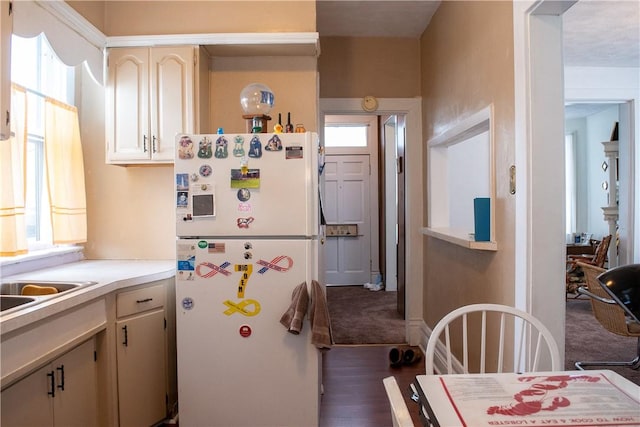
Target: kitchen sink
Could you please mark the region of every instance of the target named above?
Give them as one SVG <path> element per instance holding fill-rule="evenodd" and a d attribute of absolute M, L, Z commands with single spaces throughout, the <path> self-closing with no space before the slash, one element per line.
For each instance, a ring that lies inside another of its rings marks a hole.
<path fill-rule="evenodd" d="M 25 304 L 35 301 L 35 298 L 31 297 L 16 296 L 0 295 L 0 311 L 4 311 Z"/>
<path fill-rule="evenodd" d="M 28 296 L 46 296 L 55 295 L 85 286 L 96 284 L 98 282 L 86 281 L 72 281 L 68 282 L 56 281 L 37 281 L 22 280 L 18 281 L 13 281 L 0 284 L 0 295 L 23 295 L 23 289 L 28 285 L 34 285 L 38 287 L 46 287 L 47 289 L 54 288 L 58 292 L 53 292 L 49 294 L 37 295 L 31 294 Z"/>

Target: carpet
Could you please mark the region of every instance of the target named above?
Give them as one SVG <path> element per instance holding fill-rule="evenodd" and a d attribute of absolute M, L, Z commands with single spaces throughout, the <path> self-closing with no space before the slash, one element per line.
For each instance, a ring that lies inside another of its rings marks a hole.
<path fill-rule="evenodd" d="M 586 299 L 573 299 L 569 298 L 566 303 L 565 346 L 565 369 L 570 370 L 575 369 L 574 365 L 575 361 L 630 361 L 636 356 L 637 339 L 632 337 L 625 337 L 616 335 L 606 330 L 595 318 L 592 313 L 590 301 Z M 595 366 L 584 369 L 609 369 L 615 371 L 636 384 L 640 385 L 640 370 L 634 370 L 628 367 L 601 367 Z"/>
<path fill-rule="evenodd" d="M 327 299 L 335 344 L 357 345 L 362 344 L 405 344 L 405 322 L 396 310 L 397 292 L 370 291 L 362 286 L 342 286 L 338 287 L 327 287 Z M 578 361 L 610 360 L 629 361 L 635 357 L 637 341 L 635 338 L 618 336 L 608 331 L 598 323 L 592 313 L 589 300 L 568 298 L 566 302 L 565 347 L 565 370 L 575 370 L 574 363 Z M 610 369 L 617 372 L 640 386 L 640 370 L 636 371 L 626 367 L 592 367 L 588 369 Z"/>
<path fill-rule="evenodd" d="M 327 286 L 327 302 L 333 336 L 335 344 L 347 344 L 351 345 L 366 344 L 406 344 L 405 333 L 405 322 L 402 316 L 396 311 L 397 291 L 371 291 L 361 286 Z"/>

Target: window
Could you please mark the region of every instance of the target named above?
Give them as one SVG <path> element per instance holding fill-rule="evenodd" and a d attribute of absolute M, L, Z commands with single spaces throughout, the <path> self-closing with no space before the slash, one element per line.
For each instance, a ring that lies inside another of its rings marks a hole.
<path fill-rule="evenodd" d="M 12 39 L 11 76 L 14 83 L 27 88 L 27 135 L 26 186 L 26 215 L 27 237 L 30 250 L 48 247 L 52 245 L 49 200 L 46 179 L 44 155 L 44 96 L 49 96 L 70 105 L 74 105 L 74 68 L 65 65 L 56 56 L 43 34 L 33 38 L 23 38 L 13 34 Z"/>
<path fill-rule="evenodd" d="M 325 135 L 325 147 L 367 147 L 367 136 L 368 126 L 359 124 L 327 124 L 324 129 Z"/>

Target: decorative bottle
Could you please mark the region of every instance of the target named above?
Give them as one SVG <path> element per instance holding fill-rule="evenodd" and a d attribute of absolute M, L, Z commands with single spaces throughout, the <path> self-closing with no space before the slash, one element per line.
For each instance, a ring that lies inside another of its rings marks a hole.
<path fill-rule="evenodd" d="M 293 133 L 294 129 L 292 123 L 291 125 L 290 112 L 288 112 L 287 121 L 287 123 L 285 127 L 285 133 Z"/>

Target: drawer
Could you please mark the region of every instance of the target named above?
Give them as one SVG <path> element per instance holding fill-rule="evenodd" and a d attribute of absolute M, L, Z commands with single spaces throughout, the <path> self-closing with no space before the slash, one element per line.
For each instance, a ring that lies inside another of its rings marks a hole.
<path fill-rule="evenodd" d="M 116 314 L 118 318 L 165 306 L 165 298 L 166 292 L 164 284 L 160 284 L 130 291 L 118 293 L 116 297 Z"/>

